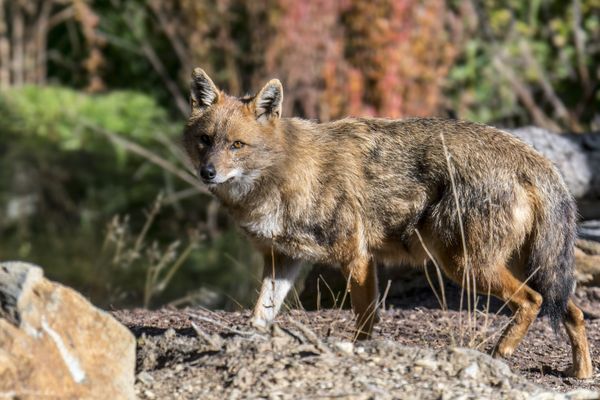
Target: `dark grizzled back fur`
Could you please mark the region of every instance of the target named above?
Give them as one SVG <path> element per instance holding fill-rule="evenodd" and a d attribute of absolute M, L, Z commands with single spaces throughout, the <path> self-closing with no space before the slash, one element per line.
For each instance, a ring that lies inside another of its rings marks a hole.
<path fill-rule="evenodd" d="M 574 202 L 557 170 L 537 152 L 517 139 L 494 128 L 468 122 L 414 119 L 395 122 L 383 120 L 363 120 L 377 139 L 366 155 L 365 175 L 372 186 L 370 200 L 377 212 L 368 219 L 373 220 L 386 216 L 391 220 L 379 220 L 379 224 L 384 227 L 385 235 L 406 243 L 416 228 L 424 230 L 428 224 L 435 239 L 448 249 L 461 244 L 456 203 L 450 184 L 450 167 L 456 185 L 469 255 L 474 266 L 495 264 L 494 255 L 509 249 L 514 257 L 519 253 L 528 254 L 521 278 L 544 298 L 541 314 L 548 315 L 555 330 L 565 313 L 568 300 L 574 288 L 573 263 L 576 212 Z M 527 188 L 533 208 L 533 225 L 521 249 L 512 223 L 514 209 L 518 204 L 519 194 L 517 187 Z M 404 203 L 412 205 L 414 212 L 408 215 L 398 213 Z M 398 135 L 376 135 L 383 131 L 398 131 Z M 394 179 L 390 180 L 390 168 L 395 171 Z M 444 145 L 451 159 L 447 163 Z"/>

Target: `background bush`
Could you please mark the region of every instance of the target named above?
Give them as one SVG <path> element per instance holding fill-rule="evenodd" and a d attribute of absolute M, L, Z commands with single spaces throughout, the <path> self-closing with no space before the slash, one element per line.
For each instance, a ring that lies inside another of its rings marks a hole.
<path fill-rule="evenodd" d="M 168 300 L 177 300 L 201 288 L 204 294 L 215 292 L 205 300 L 210 305 L 223 305 L 229 303 L 221 292 L 226 291 L 246 301 L 256 283 L 256 266 L 252 269 L 253 258 L 249 247 L 243 239 L 228 230 L 214 237 L 200 236 L 201 226 L 197 223 L 205 218 L 206 197 L 183 200 L 163 205 L 150 227 L 137 259 L 132 262 L 121 260 L 114 261 L 117 242 L 106 240 L 118 230 L 123 231 L 120 239 L 126 247 L 132 248 L 146 220 L 146 215 L 158 193 L 173 193 L 190 187 L 150 163 L 127 152 L 98 131 L 108 130 L 178 163 L 181 158 L 164 150 L 164 140 L 179 133 L 182 124 L 169 121 L 165 110 L 159 107 L 153 98 L 140 93 L 121 91 L 92 95 L 66 88 L 28 86 L 6 90 L 0 97 L 0 114 L 6 116 L 0 122 L 0 199 L 4 211 L 0 216 L 0 232 L 3 237 L 0 259 L 26 259 L 43 265 L 50 277 L 80 288 L 96 302 L 105 305 L 138 305 L 142 303 L 145 278 L 153 259 L 147 253 L 162 256 L 173 241 L 181 241 L 180 247 L 193 240 L 197 245 L 176 276 L 155 301 L 159 304 Z M 227 270 L 237 275 L 224 274 L 223 265 L 231 266 Z M 121 223 L 117 226 L 111 223 L 117 214 Z"/>

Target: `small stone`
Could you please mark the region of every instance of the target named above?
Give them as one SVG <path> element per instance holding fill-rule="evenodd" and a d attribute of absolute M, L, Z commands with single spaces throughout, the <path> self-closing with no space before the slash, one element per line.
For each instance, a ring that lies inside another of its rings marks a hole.
<path fill-rule="evenodd" d="M 439 363 L 431 359 L 425 358 L 423 359 L 416 360 L 414 364 L 430 370 L 435 370 L 439 367 Z"/>
<path fill-rule="evenodd" d="M 177 335 L 175 330 L 172 328 L 170 328 L 165 331 L 164 336 L 167 339 L 174 339 L 176 336 Z"/>
<path fill-rule="evenodd" d="M 567 398 L 570 400 L 589 400 L 598 399 L 600 395 L 598 392 L 593 391 L 586 389 L 577 389 L 566 393 Z"/>
<path fill-rule="evenodd" d="M 479 375 L 480 370 L 478 364 L 476 363 L 471 363 L 470 365 L 462 370 L 460 374 L 461 378 L 465 379 L 477 379 Z"/>
<path fill-rule="evenodd" d="M 341 342 L 336 342 L 335 345 L 336 349 L 343 353 L 350 355 L 352 355 L 354 351 L 354 345 L 352 342 L 340 341 Z"/>
<path fill-rule="evenodd" d="M 154 383 L 154 379 L 148 372 L 144 371 L 141 371 L 137 376 L 138 381 L 139 381 L 145 384 L 146 385 L 150 385 L 153 381 Z"/>

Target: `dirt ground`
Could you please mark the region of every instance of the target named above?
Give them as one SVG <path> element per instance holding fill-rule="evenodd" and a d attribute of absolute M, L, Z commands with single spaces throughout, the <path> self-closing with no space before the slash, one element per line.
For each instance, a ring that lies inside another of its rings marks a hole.
<path fill-rule="evenodd" d="M 193 376 L 198 373 L 194 368 L 201 362 L 205 363 L 223 352 L 219 347 L 225 338 L 253 336 L 253 330 L 248 324 L 250 311 L 233 312 L 213 311 L 188 308 L 151 311 L 138 309 L 114 311 L 113 315 L 132 330 L 138 339 L 138 385 L 142 398 L 162 398 L 151 391 L 143 391 L 149 381 L 162 380 L 159 386 L 164 393 L 174 393 L 187 381 L 186 375 Z M 429 288 L 416 288 L 388 301 L 375 330 L 374 343 L 393 341 L 399 345 L 416 347 L 427 350 L 445 350 L 455 347 L 467 347 L 489 353 L 502 328 L 510 319 L 494 300 L 489 306 L 490 313 L 478 312 L 476 319 L 469 319 L 466 312 L 458 312 L 460 294 L 456 288 L 448 287 L 449 310 L 441 310 Z M 600 288 L 579 288 L 576 295 L 577 302 L 586 312 L 587 329 L 595 370 L 594 379 L 581 381 L 565 376 L 563 372 L 571 362 L 570 346 L 564 332 L 554 333 L 545 318 L 538 318 L 513 356 L 505 361 L 514 374 L 546 389 L 567 392 L 579 389 L 600 390 L 600 317 Z M 313 333 L 317 336 L 309 340 L 317 347 L 322 343 L 353 343 L 352 314 L 347 310 L 335 309 L 315 311 L 289 310 L 278 317 L 278 327 L 287 332 L 302 331 L 307 338 Z M 194 338 L 202 338 L 205 347 L 200 352 Z M 488 307 L 480 297 L 479 308 Z"/>

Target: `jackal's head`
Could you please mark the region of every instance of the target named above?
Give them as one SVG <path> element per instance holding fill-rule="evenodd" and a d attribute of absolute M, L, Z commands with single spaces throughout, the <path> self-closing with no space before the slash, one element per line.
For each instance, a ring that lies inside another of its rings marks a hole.
<path fill-rule="evenodd" d="M 278 133 L 277 126 L 281 113 L 283 91 L 281 83 L 275 79 L 270 81 L 253 97 L 237 98 L 226 94 L 217 88 L 213 82 L 202 69 L 197 68 L 192 72 L 191 91 L 191 103 L 192 111 L 184 132 L 184 146 L 198 175 L 211 190 L 216 190 L 220 193 L 234 192 L 238 194 L 250 191 L 258 179 L 276 164 L 282 147 L 282 139 Z"/>

